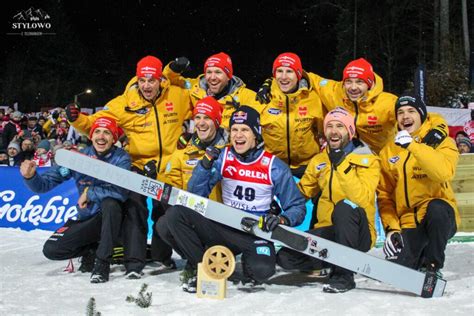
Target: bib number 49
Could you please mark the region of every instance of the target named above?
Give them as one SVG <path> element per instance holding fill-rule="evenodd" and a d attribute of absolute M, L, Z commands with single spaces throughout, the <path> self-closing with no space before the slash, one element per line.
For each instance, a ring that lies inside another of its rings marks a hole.
<path fill-rule="evenodd" d="M 244 189 L 241 185 L 237 186 L 236 187 L 233 194 L 235 196 L 240 200 L 244 199 L 247 201 L 253 201 L 255 198 L 255 189 L 248 187 Z"/>

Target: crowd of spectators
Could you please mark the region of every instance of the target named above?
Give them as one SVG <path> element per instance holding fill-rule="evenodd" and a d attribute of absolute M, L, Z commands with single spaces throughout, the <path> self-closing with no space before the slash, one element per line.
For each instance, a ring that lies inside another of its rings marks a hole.
<path fill-rule="evenodd" d="M 54 162 L 54 155 L 57 150 L 62 148 L 79 150 L 87 145 L 89 141 L 88 138 L 80 134 L 68 123 L 64 109 L 60 108 L 45 112 L 35 113 L 21 113 L 10 108 L 5 112 L 0 108 L 0 166 L 18 166 L 25 160 L 33 160 L 39 166 L 51 166 Z"/>

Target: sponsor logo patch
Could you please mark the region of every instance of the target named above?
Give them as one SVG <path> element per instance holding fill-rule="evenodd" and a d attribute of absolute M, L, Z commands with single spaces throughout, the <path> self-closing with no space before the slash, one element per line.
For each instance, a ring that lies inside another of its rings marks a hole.
<path fill-rule="evenodd" d="M 270 248 L 266 246 L 261 246 L 263 247 L 257 247 L 256 249 L 256 253 L 259 255 L 264 255 L 269 256 L 271 255 Z"/>
<path fill-rule="evenodd" d="M 389 162 L 391 163 L 395 163 L 401 158 L 398 156 L 394 156 L 390 158 L 389 157 Z"/>
<path fill-rule="evenodd" d="M 319 171 L 325 167 L 326 167 L 327 163 L 323 162 L 316 166 L 316 170 Z"/>
<path fill-rule="evenodd" d="M 274 108 L 270 108 L 270 110 L 269 108 L 267 112 L 270 114 L 275 115 L 281 114 L 279 113 L 283 112 L 279 109 Z"/>
<path fill-rule="evenodd" d="M 185 162 L 186 164 L 187 165 L 192 166 L 196 166 L 199 160 L 195 158 L 191 159 L 190 159 Z"/>

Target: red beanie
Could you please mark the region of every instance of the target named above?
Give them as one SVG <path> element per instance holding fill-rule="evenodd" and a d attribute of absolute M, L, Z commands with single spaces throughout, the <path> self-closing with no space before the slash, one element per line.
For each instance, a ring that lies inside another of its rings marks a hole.
<path fill-rule="evenodd" d="M 354 60 L 347 64 L 348 65 L 344 68 L 343 75 L 343 81 L 349 78 L 359 78 L 365 81 L 369 87 L 369 90 L 373 86 L 375 79 L 373 69 L 371 64 L 363 58 L 359 58 L 361 59 Z"/>
<path fill-rule="evenodd" d="M 92 136 L 96 128 L 105 128 L 109 130 L 112 134 L 114 139 L 114 143 L 117 141 L 118 137 L 118 126 L 115 120 L 109 117 L 98 117 L 100 118 L 96 119 L 92 126 L 90 130 L 89 138 L 92 139 Z"/>
<path fill-rule="evenodd" d="M 208 96 L 198 101 L 195 106 L 193 112 L 193 117 L 198 114 L 202 114 L 206 115 L 211 118 L 214 122 L 216 128 L 219 128 L 222 118 L 222 106 L 213 96 Z"/>
<path fill-rule="evenodd" d="M 338 121 L 344 124 L 349 134 L 349 141 L 350 139 L 351 141 L 355 134 L 355 130 L 354 117 L 342 107 L 338 107 L 326 114 L 324 121 L 324 131 L 326 131 L 326 127 L 329 121 Z"/>
<path fill-rule="evenodd" d="M 229 79 L 231 79 L 233 75 L 233 70 L 231 58 L 226 54 L 222 52 L 219 53 L 211 56 L 206 60 L 206 61 L 204 65 L 204 72 L 206 72 L 207 68 L 210 67 L 217 67 L 221 69 L 222 69 Z"/>
<path fill-rule="evenodd" d="M 283 53 L 278 56 L 274 61 L 273 66 L 273 76 L 275 76 L 276 69 L 279 67 L 288 67 L 294 70 L 299 81 L 302 78 L 303 70 L 301 61 L 298 55 L 295 54 L 290 52 L 286 52 L 288 53 Z"/>
<path fill-rule="evenodd" d="M 162 75 L 162 62 L 157 58 L 153 56 L 147 56 L 143 58 L 137 63 L 136 75 L 138 78 L 142 77 L 160 79 Z"/>

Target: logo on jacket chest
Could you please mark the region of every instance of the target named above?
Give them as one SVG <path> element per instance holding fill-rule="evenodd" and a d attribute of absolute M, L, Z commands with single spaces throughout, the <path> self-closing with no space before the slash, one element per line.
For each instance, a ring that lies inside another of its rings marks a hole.
<path fill-rule="evenodd" d="M 283 112 L 279 109 L 274 108 L 270 108 L 270 110 L 269 108 L 267 112 L 270 114 L 275 115 L 281 114 L 279 113 Z"/>
<path fill-rule="evenodd" d="M 307 114 L 307 106 L 299 106 L 298 108 L 298 112 L 299 116 L 306 116 Z"/>
<path fill-rule="evenodd" d="M 165 108 L 168 112 L 172 112 L 174 109 L 174 107 L 173 102 L 166 102 L 165 104 Z"/>
<path fill-rule="evenodd" d="M 375 125 L 377 124 L 377 120 L 378 120 L 377 116 L 373 116 L 369 115 L 368 117 L 367 115 L 367 119 L 368 125 Z"/>

